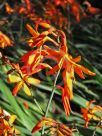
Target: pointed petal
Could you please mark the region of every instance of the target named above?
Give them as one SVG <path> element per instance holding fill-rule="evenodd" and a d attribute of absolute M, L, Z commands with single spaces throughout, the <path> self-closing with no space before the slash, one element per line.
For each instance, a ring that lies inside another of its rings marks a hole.
<path fill-rule="evenodd" d="M 40 45 L 41 47 L 44 42 L 44 37 L 40 37 L 42 38 L 38 37 L 32 44 L 32 46 L 38 46 L 39 47 Z"/>
<path fill-rule="evenodd" d="M 49 65 L 45 63 L 40 63 L 39 66 L 40 69 L 47 68 L 51 68 L 49 69 L 53 68 Z"/>
<path fill-rule="evenodd" d="M 23 89 L 25 93 L 29 96 L 31 96 L 31 94 L 30 90 L 26 84 L 23 84 Z"/>
<path fill-rule="evenodd" d="M 45 22 L 41 22 L 37 25 L 43 26 L 41 27 L 48 28 L 48 30 L 51 26 L 51 25 Z"/>
<path fill-rule="evenodd" d="M 56 136 L 65 136 L 61 133 L 62 132 L 58 130 L 57 133 L 58 131 L 58 135 Z"/>
<path fill-rule="evenodd" d="M 27 29 L 33 37 L 37 37 L 39 34 L 28 24 L 26 24 L 26 27 Z"/>
<path fill-rule="evenodd" d="M 35 78 L 30 78 L 32 77 L 28 78 L 28 81 L 26 81 L 30 84 L 35 85 L 40 84 L 40 80 L 39 80 Z"/>
<path fill-rule="evenodd" d="M 42 120 L 41 121 L 37 123 L 35 127 L 32 129 L 32 133 L 34 133 L 42 128 L 43 125 Z"/>
<path fill-rule="evenodd" d="M 34 54 L 36 54 L 36 51 L 30 51 L 26 53 L 19 59 L 25 64 L 28 64 L 29 57 L 30 57 Z"/>
<path fill-rule="evenodd" d="M 66 135 L 67 136 L 72 136 L 72 130 L 63 124 L 60 124 L 59 130 L 63 133 L 64 136 Z"/>
<path fill-rule="evenodd" d="M 49 126 L 55 126 L 56 125 L 56 121 L 53 120 L 53 119 L 45 117 L 43 117 L 43 119 L 39 122 L 37 124 L 32 130 L 32 133 L 34 133 L 39 130 L 44 126 L 46 125 Z"/>
<path fill-rule="evenodd" d="M 32 70 L 31 69 L 31 65 L 25 65 L 21 67 L 21 70 L 23 74 L 30 75 Z"/>
<path fill-rule="evenodd" d="M 16 96 L 18 92 L 21 88 L 23 84 L 23 82 L 19 82 L 14 88 L 12 93 L 15 97 Z"/>
<path fill-rule="evenodd" d="M 35 56 L 35 54 L 31 54 L 33 55 L 30 55 L 27 63 L 28 63 L 28 65 L 32 64 L 34 60 Z"/>
<path fill-rule="evenodd" d="M 80 78 L 85 79 L 85 77 L 83 73 L 82 69 L 81 69 L 78 67 L 74 67 L 75 73 L 77 73 L 78 74 Z"/>
<path fill-rule="evenodd" d="M 34 39 L 36 37 L 29 39 L 27 42 L 30 47 L 33 47 Z"/>
<path fill-rule="evenodd" d="M 63 88 L 62 95 L 62 100 L 65 111 L 66 115 L 68 116 L 70 113 L 71 109 L 68 96 L 67 95 L 64 89 Z"/>
<path fill-rule="evenodd" d="M 83 66 L 80 66 L 80 67 L 84 73 L 89 75 L 94 76 L 96 75 L 96 73 L 92 72 L 88 69 Z"/>
<path fill-rule="evenodd" d="M 59 45 L 56 41 L 47 36 L 44 41 L 49 41 L 53 43 L 54 45 L 58 47 Z"/>
<path fill-rule="evenodd" d="M 26 8 L 27 12 L 30 12 L 31 10 L 31 4 L 30 0 L 24 0 L 25 4 L 26 4 Z"/>
<path fill-rule="evenodd" d="M 59 33 L 61 37 L 61 46 L 60 50 L 64 53 L 67 53 L 68 51 L 67 45 L 66 36 L 64 32 L 60 30 L 58 30 Z"/>
<path fill-rule="evenodd" d="M 73 83 L 74 75 L 73 68 L 70 73 L 66 71 L 63 71 L 62 75 L 63 77 L 64 82 L 64 86 L 66 90 L 66 94 L 70 97 L 68 98 L 71 99 L 73 98 L 73 93 L 72 88 L 73 90 Z"/>
<path fill-rule="evenodd" d="M 11 126 L 17 117 L 16 115 L 11 115 L 9 121 L 10 125 L 11 123 Z"/>
<path fill-rule="evenodd" d="M 81 60 L 81 56 L 79 56 L 75 58 L 72 58 L 72 61 L 76 62 L 80 62 Z"/>
<path fill-rule="evenodd" d="M 57 86 L 59 90 L 60 88 L 62 92 L 62 100 L 64 108 L 66 115 L 69 115 L 71 110 L 70 103 L 69 104 L 69 99 L 70 99 L 68 94 L 66 90 L 67 89 L 60 86 Z"/>
<path fill-rule="evenodd" d="M 18 135 L 20 135 L 22 133 L 17 129 L 15 127 L 14 131 L 15 129 L 15 134 Z"/>
<path fill-rule="evenodd" d="M 48 55 L 45 57 L 50 58 L 51 58 L 57 61 L 58 62 L 62 56 L 61 56 L 59 52 L 54 50 L 54 49 L 49 48 L 48 46 L 44 45 L 44 49 L 45 49 Z"/>
<path fill-rule="evenodd" d="M 10 40 L 9 37 L 0 31 L 0 46 L 1 48 L 5 48 L 7 46 L 12 46 L 13 43 L 14 42 Z"/>
<path fill-rule="evenodd" d="M 8 75 L 7 81 L 10 83 L 15 83 L 21 81 L 21 78 L 19 76 L 13 75 Z"/>
<path fill-rule="evenodd" d="M 45 63 L 39 63 L 41 64 L 37 64 L 39 65 L 35 68 L 36 67 L 32 68 L 32 73 L 34 73 L 32 74 L 37 73 L 46 68 L 51 68 L 49 69 L 53 68 L 49 65 Z"/>
<path fill-rule="evenodd" d="M 45 73 L 48 75 L 52 75 L 59 70 L 59 66 L 57 65 L 55 66 L 50 70 Z"/>

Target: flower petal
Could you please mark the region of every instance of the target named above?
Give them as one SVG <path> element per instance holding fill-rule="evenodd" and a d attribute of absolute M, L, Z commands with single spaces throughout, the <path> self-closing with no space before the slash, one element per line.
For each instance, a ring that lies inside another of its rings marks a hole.
<path fill-rule="evenodd" d="M 89 75 L 94 76 L 97 74 L 93 72 L 92 72 L 88 69 L 83 66 L 80 66 L 79 64 L 79 66 L 85 74 Z"/>
<path fill-rule="evenodd" d="M 23 89 L 25 93 L 29 96 L 31 96 L 31 92 L 27 85 L 25 84 L 23 84 Z"/>
<path fill-rule="evenodd" d="M 59 70 L 59 66 L 57 65 L 53 67 L 53 68 L 46 72 L 47 75 L 52 75 Z"/>
<path fill-rule="evenodd" d="M 62 100 L 65 111 L 66 115 L 69 115 L 71 110 L 70 103 L 69 104 L 69 99 L 66 92 L 65 91 L 64 89 L 62 92 Z"/>
<path fill-rule="evenodd" d="M 62 57 L 60 54 L 60 52 L 56 51 L 51 48 L 47 47 L 49 46 L 44 45 L 44 48 L 48 54 L 48 56 L 52 56 L 49 58 L 53 58 L 53 59 L 58 61 L 59 59 L 59 62 L 61 57 Z"/>
<path fill-rule="evenodd" d="M 42 121 L 40 121 L 40 123 L 39 121 L 33 129 L 32 128 L 32 133 L 34 133 L 42 128 L 43 124 L 42 126 Z"/>
<path fill-rule="evenodd" d="M 47 29 L 51 28 L 51 25 L 45 22 L 41 22 L 37 25 L 39 25 L 45 28 L 49 28 Z"/>
<path fill-rule="evenodd" d="M 80 62 L 81 60 L 81 56 L 79 56 L 75 58 L 72 58 L 72 61 L 76 62 Z"/>
<path fill-rule="evenodd" d="M 62 75 L 63 77 L 64 83 L 64 87 L 65 85 L 67 95 L 69 95 L 69 99 L 72 99 L 73 97 L 73 93 L 72 88 L 73 90 L 73 83 L 74 75 L 73 68 L 70 73 L 66 71 L 63 71 Z"/>
<path fill-rule="evenodd" d="M 40 84 L 40 80 L 39 80 L 35 78 L 30 78 L 32 77 L 28 78 L 28 81 L 26 81 L 30 84 L 35 85 Z"/>
<path fill-rule="evenodd" d="M 19 76 L 15 75 L 8 75 L 7 81 L 10 83 L 15 83 L 21 81 L 21 78 Z"/>
<path fill-rule="evenodd" d="M 16 115 L 11 115 L 9 121 L 10 125 L 11 123 L 11 126 L 17 117 Z"/>
<path fill-rule="evenodd" d="M 16 96 L 18 92 L 21 88 L 23 84 L 23 82 L 19 82 L 14 88 L 12 92 L 13 95 Z"/>
<path fill-rule="evenodd" d="M 57 86 L 59 90 L 60 88 L 62 92 L 62 100 L 64 108 L 66 115 L 69 115 L 71 110 L 70 104 L 69 101 L 69 96 L 66 91 L 66 88 L 60 87 L 62 86 Z"/>
<path fill-rule="evenodd" d="M 26 24 L 26 27 L 27 29 L 33 37 L 37 37 L 39 34 L 28 24 Z"/>
<path fill-rule="evenodd" d="M 75 72 L 79 75 L 80 78 L 85 79 L 85 77 L 83 73 L 82 69 L 81 69 L 78 67 L 74 67 Z"/>

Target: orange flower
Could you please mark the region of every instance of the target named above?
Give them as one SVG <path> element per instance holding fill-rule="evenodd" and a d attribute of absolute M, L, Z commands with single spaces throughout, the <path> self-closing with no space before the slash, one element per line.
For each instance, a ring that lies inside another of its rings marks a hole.
<path fill-rule="evenodd" d="M 35 30 L 38 31 L 38 27 L 40 26 L 44 28 L 49 29 L 52 27 L 53 28 L 49 23 L 43 20 L 41 19 L 43 18 L 38 18 L 40 19 L 36 20 Z"/>
<path fill-rule="evenodd" d="M 5 4 L 6 11 L 9 15 L 10 14 L 14 12 L 14 8 L 13 10 L 7 2 Z"/>
<path fill-rule="evenodd" d="M 80 4 L 76 1 L 78 0 L 68 0 L 69 6 L 70 4 L 72 14 L 75 16 L 77 22 L 81 22 L 80 21 L 81 16 L 86 16 L 86 15 L 81 8 Z"/>
<path fill-rule="evenodd" d="M 100 9 L 92 7 L 90 7 L 86 10 L 90 13 L 93 14 L 99 13 L 100 11 Z"/>
<path fill-rule="evenodd" d="M 58 45 L 54 40 L 47 36 L 50 34 L 54 31 L 55 31 L 55 28 L 52 27 L 46 31 L 45 31 L 40 34 L 40 33 L 35 31 L 31 26 L 27 24 L 26 26 L 28 30 L 33 37 L 32 38 L 31 37 L 29 41 L 28 39 L 28 42 L 29 46 L 33 47 L 37 46 L 38 47 L 42 46 L 46 41 L 49 41 L 53 43 L 57 46 Z M 44 24 L 45 23 L 41 24 L 41 23 L 39 24 L 46 27 L 50 25 L 48 25 L 46 24 L 48 23 Z"/>
<path fill-rule="evenodd" d="M 94 101 L 87 102 L 86 106 L 87 104 L 87 107 L 86 108 L 82 108 L 81 111 L 83 113 L 83 117 L 85 121 L 85 127 L 88 127 L 89 121 L 93 119 L 93 120 L 98 121 L 102 120 L 102 107 L 98 105 L 94 105 L 92 104 L 96 101 L 92 100 Z M 96 114 L 96 113 L 100 113 L 101 115 L 99 118 Z"/>
<path fill-rule="evenodd" d="M 68 4 L 68 0 L 55 0 L 57 1 L 52 0 L 52 3 L 53 1 L 56 6 L 61 6 L 65 8 L 66 8 L 67 4 Z M 49 2 L 50 2 L 50 1 L 49 0 Z"/>
<path fill-rule="evenodd" d="M 41 51 L 39 50 L 36 50 L 28 52 L 21 57 L 21 60 L 24 64 L 25 65 L 21 68 L 24 74 L 25 72 L 27 75 L 31 75 L 35 73 L 39 72 L 43 69 L 46 68 L 50 68 L 51 70 L 51 67 L 47 64 L 42 62 L 44 58 L 45 54 L 46 56 L 46 51 L 42 50 Z"/>
<path fill-rule="evenodd" d="M 67 29 L 68 27 L 68 18 L 64 16 L 62 12 L 57 8 L 56 7 L 59 3 L 61 7 L 62 6 L 67 7 L 66 4 L 67 3 L 63 1 L 61 2 L 62 1 L 48 0 L 46 4 L 46 8 L 45 6 L 46 10 L 44 16 L 45 19 L 50 21 L 51 23 L 52 25 L 52 23 L 59 26 L 61 28 Z"/>
<path fill-rule="evenodd" d="M 71 5 L 71 10 L 73 14 L 76 18 L 77 22 L 80 22 L 80 5 L 77 3 L 73 3 L 75 4 Z"/>
<path fill-rule="evenodd" d="M 5 4 L 6 11 L 9 15 L 10 14 L 14 12 L 14 8 L 13 10 L 7 2 Z"/>
<path fill-rule="evenodd" d="M 68 49 L 67 48 L 66 41 L 66 37 L 64 33 L 65 32 L 59 31 L 58 31 L 61 37 L 61 44 L 60 42 L 61 47 L 59 51 L 54 50 L 48 47 L 49 46 L 44 46 L 45 49 L 48 54 L 46 57 L 49 58 L 53 59 L 57 62 L 57 66 L 56 64 L 52 69 L 47 72 L 47 75 L 51 75 L 58 71 L 59 69 L 63 69 L 62 75 L 64 82 L 64 89 L 62 89 L 63 94 L 62 97 L 64 98 L 62 98 L 65 110 L 67 115 L 68 115 L 69 111 L 68 110 L 70 106 L 69 105 L 69 100 L 72 100 L 73 96 L 73 90 L 72 92 L 73 87 L 74 73 L 74 72 L 78 74 L 80 77 L 80 78 L 84 79 L 85 78 L 83 73 L 93 76 L 96 74 L 92 72 L 88 69 L 83 66 L 76 63 L 77 61 L 78 63 L 81 59 L 81 57 L 79 56 L 75 58 L 71 58 L 73 57 L 67 53 Z"/>
<path fill-rule="evenodd" d="M 50 131 L 50 134 L 54 135 L 52 134 L 56 135 L 57 134 L 59 136 L 66 136 L 64 135 L 68 136 L 72 136 L 72 131 L 74 130 L 72 130 L 68 127 L 63 124 L 56 121 L 50 118 L 47 118 L 43 117 L 41 121 L 37 123 L 37 125 L 32 129 L 32 133 L 34 133 L 39 130 L 43 127 L 45 126 L 49 127 Z"/>
<path fill-rule="evenodd" d="M 53 0 L 48 0 L 46 5 L 45 18 L 49 20 L 51 20 L 51 22 L 56 24 L 61 28 L 67 29 L 68 27 L 68 23 L 70 23 L 69 20 L 70 19 L 66 17 L 68 16 L 63 16 L 65 15 L 61 12 L 62 11 L 58 9 L 57 6 L 59 6 L 63 8 L 65 12 L 69 12 L 68 15 L 69 14 L 73 15 L 76 19 L 77 22 L 79 22 L 81 17 L 86 16 L 86 15 L 83 11 L 78 1 L 77 3 L 77 0 L 55 0 L 57 1 Z M 69 10 L 71 11 L 68 11 L 68 8 L 67 8 L 69 5 Z"/>
<path fill-rule="evenodd" d="M 0 136 L 7 136 L 16 134 L 16 135 L 20 134 L 20 131 L 16 129 L 13 125 L 13 123 L 17 117 L 14 115 L 9 116 L 5 115 L 2 109 L 0 109 Z"/>
<path fill-rule="evenodd" d="M 26 16 L 27 17 L 35 12 L 34 11 L 32 8 L 32 5 L 30 1 L 31 0 L 24 0 L 24 4 L 23 2 L 24 5 L 20 5 L 18 9 L 18 13 L 20 14 L 24 13 Z"/>
<path fill-rule="evenodd" d="M 80 18 L 84 16 L 86 16 L 86 15 L 81 8 L 80 4 L 75 0 L 69 0 L 69 3 L 71 7 L 71 11 L 72 13 L 75 17 L 77 22 L 80 22 Z"/>
<path fill-rule="evenodd" d="M 95 14 L 101 11 L 100 10 L 100 9 L 92 7 L 90 3 L 87 1 L 86 0 L 83 4 L 87 6 L 87 12 L 91 14 Z"/>
<path fill-rule="evenodd" d="M 8 46 L 12 46 L 13 42 L 9 39 L 9 37 L 5 35 L 5 34 L 0 31 L 0 47 L 3 48 L 7 47 Z"/>
<path fill-rule="evenodd" d="M 18 10 L 19 15 L 20 14 L 25 13 L 25 8 L 22 6 L 20 6 Z"/>
<path fill-rule="evenodd" d="M 26 5 L 27 12 L 29 13 L 31 10 L 31 5 L 30 0 L 24 0 Z"/>
<path fill-rule="evenodd" d="M 58 86 L 56 87 L 62 91 L 62 100 L 65 111 L 66 115 L 69 115 L 71 111 L 71 109 L 69 99 L 70 96 L 68 95 L 70 95 L 68 91 L 66 90 L 68 90 L 66 86 L 65 84 L 64 87 Z"/>
<path fill-rule="evenodd" d="M 26 74 L 22 73 L 21 69 L 20 68 L 19 64 L 14 64 L 12 63 L 11 65 L 13 69 L 12 68 L 9 72 L 8 70 L 8 78 L 7 79 L 9 83 L 17 83 L 13 90 L 12 94 L 15 96 L 16 96 L 18 92 L 22 87 L 24 91 L 28 96 L 31 96 L 31 94 L 30 90 L 28 86 L 30 85 L 28 84 L 36 85 L 34 84 L 39 84 L 40 82 L 41 81 L 35 78 L 30 77 Z"/>

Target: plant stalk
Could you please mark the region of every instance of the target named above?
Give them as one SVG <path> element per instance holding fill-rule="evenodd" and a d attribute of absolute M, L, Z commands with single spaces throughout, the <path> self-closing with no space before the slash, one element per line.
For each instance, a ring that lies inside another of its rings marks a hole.
<path fill-rule="evenodd" d="M 57 80 L 60 73 L 60 68 L 59 71 L 58 71 L 54 81 L 54 85 L 53 86 L 51 95 L 46 108 L 46 113 L 45 111 L 44 117 L 48 116 L 47 115 L 51 104 L 55 91 Z M 45 135 L 44 134 L 44 131 L 45 127 L 43 127 L 42 130 L 41 136 Z"/>

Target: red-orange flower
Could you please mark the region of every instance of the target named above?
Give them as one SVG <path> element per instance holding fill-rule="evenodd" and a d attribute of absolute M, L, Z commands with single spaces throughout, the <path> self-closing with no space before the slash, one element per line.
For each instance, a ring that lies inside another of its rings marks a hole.
<path fill-rule="evenodd" d="M 24 0 L 24 4 L 23 2 L 24 5 L 20 5 L 18 9 L 18 13 L 20 14 L 24 13 L 26 16 L 27 17 L 32 14 L 34 14 L 34 10 L 32 9 L 32 5 L 30 0 Z"/>
<path fill-rule="evenodd" d="M 91 14 L 95 14 L 101 11 L 100 10 L 100 9 L 90 6 L 92 5 L 87 1 L 85 1 L 84 4 L 87 5 L 87 12 Z"/>
<path fill-rule="evenodd" d="M 75 17 L 77 22 L 79 22 L 81 17 L 83 16 L 87 16 L 86 15 L 81 8 L 80 4 L 75 0 L 68 0 L 69 4 L 71 7 L 71 11 L 72 13 Z"/>
<path fill-rule="evenodd" d="M 56 6 L 60 6 L 58 5 L 65 7 L 68 2 L 68 0 L 62 0 L 64 1 L 60 0 L 55 0 L 57 1 L 52 0 L 55 4 Z"/>
<path fill-rule="evenodd" d="M 35 85 L 35 84 L 39 84 L 40 82 L 41 81 L 35 78 L 30 77 L 26 74 L 25 74 L 22 72 L 20 67 L 19 64 L 14 64 L 12 63 L 11 65 L 13 69 L 12 68 L 9 72 L 8 70 L 8 78 L 7 79 L 9 83 L 17 83 L 13 90 L 12 94 L 15 96 L 17 95 L 18 91 L 22 88 L 27 95 L 30 96 L 31 96 L 31 93 L 29 87 L 30 84 Z"/>
<path fill-rule="evenodd" d="M 31 4 L 30 0 L 24 0 L 26 5 L 26 9 L 28 13 L 31 11 Z"/>
<path fill-rule="evenodd" d="M 57 8 L 56 7 L 58 3 L 60 6 L 64 6 L 65 8 L 65 4 L 66 5 L 64 1 L 60 2 L 62 1 L 48 0 L 45 7 L 46 9 L 44 16 L 46 20 L 50 21 L 51 23 L 52 25 L 52 23 L 56 25 L 58 25 L 58 27 L 66 29 L 68 28 L 68 22 L 69 24 L 68 19 L 68 18 L 64 16 L 62 12 Z"/>
<path fill-rule="evenodd" d="M 93 76 L 96 74 L 92 72 L 88 69 L 83 66 L 76 63 L 77 61 L 78 63 L 81 59 L 81 57 L 79 56 L 75 58 L 74 58 L 66 52 L 68 51 L 66 43 L 66 37 L 64 33 L 65 32 L 59 31 L 58 30 L 60 37 L 61 35 L 61 44 L 60 42 L 61 48 L 60 47 L 59 51 L 54 50 L 48 47 L 49 46 L 44 46 L 44 47 L 48 54 L 46 57 L 53 59 L 57 62 L 57 66 L 56 64 L 52 69 L 47 72 L 47 75 L 51 75 L 58 71 L 59 69 L 63 69 L 62 75 L 64 83 L 64 89 L 61 90 L 64 91 L 62 97 L 65 110 L 67 115 L 68 115 L 69 111 L 68 110 L 70 106 L 69 105 L 69 100 L 72 100 L 73 96 L 73 90 L 72 92 L 73 87 L 74 73 L 74 72 L 78 74 L 80 77 L 80 78 L 84 79 L 85 78 L 83 73 Z"/>
<path fill-rule="evenodd" d="M 4 48 L 8 46 L 12 46 L 13 43 L 12 40 L 10 40 L 8 36 L 7 36 L 3 33 L 0 31 L 0 47 L 3 48 Z"/>
<path fill-rule="evenodd" d="M 94 105 L 92 104 L 96 101 L 92 100 L 94 101 L 87 102 L 86 106 L 88 106 L 86 108 L 82 108 L 81 111 L 83 115 L 83 117 L 85 121 L 85 127 L 88 127 L 89 121 L 92 120 L 98 121 L 102 120 L 102 107 L 98 105 Z M 100 113 L 101 114 L 100 117 L 96 115 L 96 113 Z"/>
<path fill-rule="evenodd" d="M 55 28 L 50 25 L 47 21 L 43 20 L 40 18 L 37 20 L 36 21 L 35 30 L 38 31 L 38 27 L 40 26 L 44 28 L 49 29 L 52 27 L 54 30 Z"/>
<path fill-rule="evenodd" d="M 13 124 L 13 123 L 17 117 L 15 116 L 17 115 L 13 115 L 9 116 L 5 115 L 2 109 L 0 109 L 0 136 L 10 136 L 16 134 L 16 135 L 20 134 L 20 131 L 15 128 Z"/>
<path fill-rule="evenodd" d="M 32 129 L 32 133 L 34 133 L 39 130 L 43 127 L 45 126 L 49 127 L 50 133 L 50 134 L 55 135 L 57 134 L 59 136 L 72 136 L 72 132 L 73 130 L 63 124 L 56 121 L 50 118 L 47 118 L 43 117 L 41 121 L 37 123 L 37 125 Z"/>
<path fill-rule="evenodd" d="M 40 34 L 40 33 L 35 31 L 31 26 L 27 24 L 26 26 L 28 31 L 29 31 L 32 36 L 28 41 L 29 46 L 33 47 L 37 46 L 38 47 L 42 46 L 46 41 L 49 41 L 55 44 L 56 45 L 58 45 L 55 41 L 48 36 L 50 34 L 54 31 L 55 31 L 55 28 L 54 27 L 50 27 L 48 30 L 44 31 Z M 46 26 L 44 27 L 49 26 L 46 24 L 48 23 L 44 24 L 41 26 Z"/>
<path fill-rule="evenodd" d="M 7 13 L 10 14 L 14 12 L 14 8 L 13 10 L 7 2 L 5 4 L 5 8 Z"/>
<path fill-rule="evenodd" d="M 46 51 L 42 50 L 40 52 L 39 48 L 38 50 L 36 50 L 28 52 L 21 57 L 21 60 L 24 64 L 25 65 L 21 68 L 24 74 L 25 72 L 27 75 L 31 75 L 39 72 L 45 68 L 50 68 L 52 67 L 47 64 L 43 62 L 44 58 L 45 55 L 46 57 Z"/>

